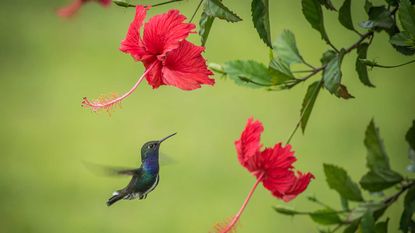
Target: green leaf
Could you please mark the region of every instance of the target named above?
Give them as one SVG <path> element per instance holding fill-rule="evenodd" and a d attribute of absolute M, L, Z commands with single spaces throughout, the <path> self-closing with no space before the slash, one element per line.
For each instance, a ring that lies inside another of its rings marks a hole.
<path fill-rule="evenodd" d="M 400 0 L 399 13 L 399 18 L 402 25 L 403 29 L 413 35 L 415 35 L 415 10 L 411 4 L 412 3 L 408 0 Z"/>
<path fill-rule="evenodd" d="M 381 169 L 386 170 L 390 170 L 389 160 L 385 150 L 384 147 L 382 139 L 380 137 L 379 130 L 375 125 L 373 119 L 372 119 L 369 124 L 366 130 L 365 135 L 364 143 L 367 150 L 367 167 L 371 170 Z"/>
<path fill-rule="evenodd" d="M 304 15 L 307 20 L 315 30 L 319 31 L 323 39 L 328 43 L 329 43 L 329 39 L 324 26 L 324 21 L 323 14 L 321 6 L 319 2 L 319 0 L 302 0 L 302 10 Z"/>
<path fill-rule="evenodd" d="M 371 212 L 369 211 L 367 211 L 363 216 L 361 220 L 360 226 L 361 232 L 362 233 L 375 233 L 375 221 Z"/>
<path fill-rule="evenodd" d="M 336 94 L 339 88 L 341 80 L 342 74 L 341 69 L 341 65 L 343 56 L 342 52 L 334 57 L 328 62 L 323 71 L 323 75 L 324 85 L 327 90 L 332 94 Z"/>
<path fill-rule="evenodd" d="M 344 2 L 340 9 L 339 8 L 339 13 L 338 18 L 341 24 L 348 29 L 353 31 L 355 30 L 353 24 L 351 13 L 351 0 L 344 0 Z"/>
<path fill-rule="evenodd" d="M 332 0 L 319 0 L 320 4 L 324 6 L 325 8 L 329 10 L 336 11 L 336 9 L 331 1 Z"/>
<path fill-rule="evenodd" d="M 385 0 L 387 3 L 393 6 L 395 6 L 399 5 L 399 0 Z"/>
<path fill-rule="evenodd" d="M 346 171 L 342 168 L 333 165 L 325 164 L 324 165 L 324 170 L 326 177 L 327 182 L 330 188 L 335 190 L 343 197 L 348 200 L 353 201 L 363 201 L 363 198 L 360 190 L 357 184 L 351 180 Z"/>
<path fill-rule="evenodd" d="M 249 60 L 245 61 L 241 60 L 237 60 L 235 61 L 228 61 L 223 65 L 223 69 L 226 74 L 238 84 L 243 85 L 254 88 L 275 86 L 281 84 L 283 84 L 287 77 L 285 74 L 272 72 L 263 64 L 255 61 Z"/>
<path fill-rule="evenodd" d="M 375 232 L 378 233 L 387 233 L 388 231 L 388 225 L 389 219 L 388 217 L 385 221 L 376 223 L 375 228 Z"/>
<path fill-rule="evenodd" d="M 407 167 L 407 170 L 410 172 L 415 172 L 415 119 L 412 123 L 412 127 L 408 130 L 405 136 L 407 143 L 408 141 L 409 147 L 408 157 L 410 161 L 410 163 Z"/>
<path fill-rule="evenodd" d="M 384 214 L 388 207 L 388 206 L 383 203 L 380 203 L 378 208 L 373 211 L 373 215 L 376 222 L 383 214 Z"/>
<path fill-rule="evenodd" d="M 285 63 L 289 65 L 299 63 L 303 63 L 303 59 L 298 50 L 294 34 L 290 31 L 288 30 L 284 30 L 278 37 L 273 46 L 274 51 L 281 60 Z"/>
<path fill-rule="evenodd" d="M 324 52 L 320 60 L 323 65 L 325 65 L 333 59 L 337 54 L 334 50 L 328 50 Z"/>
<path fill-rule="evenodd" d="M 315 81 L 314 83 L 310 84 L 308 88 L 302 104 L 301 113 L 300 111 L 301 119 L 301 128 L 303 132 L 304 133 L 308 121 L 317 98 L 318 95 L 322 85 L 321 81 Z"/>
<path fill-rule="evenodd" d="M 366 29 L 371 29 L 378 30 L 385 29 L 387 30 L 392 28 L 395 24 L 395 23 L 391 14 L 389 10 L 384 6 L 371 6 L 368 13 L 369 15 L 369 20 L 361 22 L 360 26 Z"/>
<path fill-rule="evenodd" d="M 372 2 L 369 0 L 365 0 L 365 3 L 364 8 L 367 14 L 369 14 L 370 8 L 374 7 L 373 6 Z"/>
<path fill-rule="evenodd" d="M 407 192 L 404 199 L 404 207 L 408 206 L 415 202 L 415 186 L 412 186 Z"/>
<path fill-rule="evenodd" d="M 274 210 L 279 213 L 285 215 L 293 216 L 296 215 L 303 214 L 302 212 L 296 211 L 292 209 L 286 208 L 287 207 L 276 206 L 278 207 L 274 207 Z"/>
<path fill-rule="evenodd" d="M 400 32 L 399 28 L 395 24 L 393 28 L 392 29 L 387 31 L 390 37 L 389 40 L 395 50 L 402 54 L 407 56 L 415 54 L 415 36 L 411 35 L 407 32 L 406 31 Z"/>
<path fill-rule="evenodd" d="M 412 219 L 412 217 L 415 212 L 415 187 L 411 187 L 407 192 L 405 196 L 404 203 L 404 210 L 401 216 L 400 223 L 400 230 L 405 233 L 410 232 L 411 228 L 413 230 L 415 226 L 415 224 Z"/>
<path fill-rule="evenodd" d="M 130 1 L 124 0 L 113 0 L 113 3 L 117 5 L 117 6 L 124 7 L 135 7 L 135 5 L 131 4 Z"/>
<path fill-rule="evenodd" d="M 404 31 L 404 32 L 397 33 L 390 38 L 390 43 L 394 45 L 399 46 L 408 47 L 414 49 L 415 47 L 415 36 L 411 35 L 407 32 Z"/>
<path fill-rule="evenodd" d="M 294 79 L 294 77 L 292 73 L 288 64 L 284 62 L 279 58 L 278 57 L 274 57 L 270 62 L 269 66 L 271 70 L 272 69 L 278 71 L 288 76 L 287 79 Z"/>
<path fill-rule="evenodd" d="M 368 43 L 361 43 L 357 48 L 357 53 L 358 55 L 356 59 L 355 66 L 356 70 L 358 74 L 359 80 L 365 85 L 371 87 L 375 87 L 370 81 L 368 75 L 367 67 L 365 63 L 361 60 L 367 58 L 367 52 L 369 45 Z"/>
<path fill-rule="evenodd" d="M 348 200 L 341 196 L 340 195 L 342 209 L 345 211 L 349 211 L 350 210 L 349 205 L 349 204 Z"/>
<path fill-rule="evenodd" d="M 251 4 L 252 18 L 255 27 L 260 37 L 268 47 L 272 48 L 272 45 L 270 31 L 269 10 L 269 1 L 267 0 L 253 0 Z"/>
<path fill-rule="evenodd" d="M 214 21 L 214 17 L 210 16 L 209 16 L 203 12 L 200 19 L 199 24 L 199 34 L 201 37 L 201 45 L 204 46 L 205 46 L 207 40 L 213 23 Z"/>
<path fill-rule="evenodd" d="M 408 130 L 405 136 L 405 138 L 408 143 L 413 150 L 415 150 L 415 119 L 412 123 L 412 127 Z"/>
<path fill-rule="evenodd" d="M 360 203 L 357 207 L 353 208 L 347 218 L 351 221 L 357 220 L 361 219 L 364 214 L 369 211 L 372 213 L 375 220 L 381 217 L 384 212 L 388 206 L 386 205 L 381 201 L 382 202 L 364 202 Z"/>
<path fill-rule="evenodd" d="M 363 188 L 369 191 L 374 192 L 381 191 L 394 185 L 402 181 L 403 177 L 399 174 L 391 170 L 388 157 L 384 148 L 383 142 L 380 137 L 379 130 L 375 125 L 372 119 L 366 130 L 365 135 L 364 143 L 367 150 L 367 166 L 370 170 L 367 174 L 363 176 L 360 182 Z"/>
<path fill-rule="evenodd" d="M 360 223 L 360 219 L 353 221 L 351 224 L 344 229 L 343 233 L 354 233 L 356 232 L 358 228 Z"/>
<path fill-rule="evenodd" d="M 321 225 L 331 225 L 340 224 L 343 222 L 338 215 L 338 214 L 331 209 L 321 209 L 323 210 L 318 210 L 311 213 L 309 215 L 313 221 Z"/>
<path fill-rule="evenodd" d="M 360 183 L 363 189 L 367 190 L 371 192 L 378 192 L 386 189 L 401 182 L 403 179 L 401 175 L 391 170 L 376 170 L 374 171 L 370 171 L 361 178 Z"/>
<path fill-rule="evenodd" d="M 242 20 L 241 18 L 221 3 L 220 0 L 206 0 L 203 13 L 204 13 L 208 16 L 215 17 L 225 20 L 229 22 L 237 22 Z"/>

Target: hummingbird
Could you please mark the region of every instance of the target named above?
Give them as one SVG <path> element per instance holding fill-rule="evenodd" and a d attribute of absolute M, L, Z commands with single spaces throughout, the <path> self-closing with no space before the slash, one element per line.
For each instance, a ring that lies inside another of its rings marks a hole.
<path fill-rule="evenodd" d="M 146 142 L 141 149 L 141 166 L 136 169 L 123 169 L 115 171 L 118 175 L 128 175 L 132 177 L 129 183 L 125 188 L 115 191 L 112 196 L 107 200 L 107 206 L 110 206 L 118 201 L 122 199 L 130 200 L 138 198 L 139 199 L 145 199 L 149 193 L 155 189 L 159 182 L 160 177 L 159 174 L 159 150 L 161 143 L 172 136 L 176 135 L 176 132 L 170 135 L 159 140 Z"/>

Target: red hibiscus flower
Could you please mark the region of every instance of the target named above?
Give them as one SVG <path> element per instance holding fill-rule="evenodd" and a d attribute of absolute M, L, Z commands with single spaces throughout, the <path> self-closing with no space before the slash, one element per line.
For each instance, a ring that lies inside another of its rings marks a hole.
<path fill-rule="evenodd" d="M 111 2 L 111 0 L 74 0 L 73 2 L 66 6 L 61 8 L 57 11 L 57 14 L 62 17 L 68 18 L 74 15 L 82 6 L 84 4 L 91 1 L 95 1 L 100 3 L 100 4 L 104 6 L 108 6 Z"/>
<path fill-rule="evenodd" d="M 254 120 L 250 118 L 240 138 L 235 143 L 239 161 L 245 168 L 255 176 L 257 180 L 239 211 L 228 225 L 217 229 L 221 233 L 231 232 L 247 204 L 258 184 L 262 182 L 264 187 L 270 191 L 277 198 L 287 202 L 293 199 L 305 190 L 310 182 L 315 177 L 310 173 L 293 172 L 293 164 L 296 160 L 289 144 L 283 147 L 281 143 L 276 144 L 273 148 L 266 148 L 261 151 L 260 136 L 264 129 L 262 123 Z"/>
<path fill-rule="evenodd" d="M 168 85 L 177 87 L 183 90 L 193 90 L 201 87 L 202 84 L 214 85 L 214 80 L 208 77 L 213 74 L 206 66 L 206 61 L 201 54 L 204 50 L 204 47 L 194 45 L 186 40 L 189 34 L 194 32 L 195 25 L 190 23 L 185 23 L 186 17 L 180 14 L 179 10 L 171 10 L 166 13 L 152 17 L 144 26 L 143 32 L 143 36 L 140 35 L 140 30 L 146 17 L 146 13 L 150 6 L 142 6 L 140 5 L 136 7 L 136 15 L 128 30 L 126 38 L 121 43 L 120 50 L 131 55 L 137 61 L 141 61 L 144 65 L 146 70 L 133 87 L 133 88 L 122 96 L 114 99 L 109 99 L 90 101 L 84 97 L 83 106 L 88 107 L 95 111 L 102 108 L 107 109 L 119 102 L 131 94 L 141 82 L 145 78 L 150 85 L 155 89 L 162 85 Z"/>

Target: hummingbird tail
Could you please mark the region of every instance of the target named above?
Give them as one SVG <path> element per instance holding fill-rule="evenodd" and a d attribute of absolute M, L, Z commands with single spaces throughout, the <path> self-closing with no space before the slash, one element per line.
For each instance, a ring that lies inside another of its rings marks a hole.
<path fill-rule="evenodd" d="M 114 195 L 110 198 L 108 200 L 106 204 L 108 205 L 106 206 L 110 206 L 120 200 L 124 198 L 124 195 L 122 195 L 117 192 L 113 194 L 116 194 Z"/>

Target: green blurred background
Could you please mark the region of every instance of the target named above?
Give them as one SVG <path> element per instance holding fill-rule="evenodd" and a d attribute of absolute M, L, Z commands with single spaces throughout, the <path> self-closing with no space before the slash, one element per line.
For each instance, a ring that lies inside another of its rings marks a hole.
<path fill-rule="evenodd" d="M 106 9 L 96 4 L 87 4 L 71 21 L 56 17 L 54 10 L 70 1 L 25 0 L 21 1 L 2 1 L 0 9 L 0 76 L 2 111 L 0 115 L 1 142 L 0 173 L 0 232 L 112 233 L 117 232 L 208 232 L 214 224 L 232 216 L 239 208 L 255 179 L 237 162 L 233 141 L 239 137 L 248 117 L 253 116 L 264 123 L 263 143 L 270 146 L 277 142 L 286 140 L 298 120 L 300 107 L 307 85 L 301 85 L 290 91 L 270 92 L 237 86 L 231 81 L 217 77 L 215 87 L 206 86 L 196 91 L 188 92 L 165 86 L 153 91 L 148 84 L 143 85 L 110 116 L 104 112 L 96 114 L 79 106 L 83 96 L 94 97 L 115 91 L 121 93 L 129 89 L 143 71 L 143 66 L 118 50 L 119 43 L 123 39 L 135 10 L 121 8 L 114 5 Z M 328 189 L 322 169 L 322 163 L 333 163 L 345 167 L 356 181 L 365 173 L 365 149 L 362 142 L 365 128 L 372 117 L 380 127 L 393 169 L 404 172 L 407 162 L 407 145 L 403 137 L 415 116 L 414 65 L 395 69 L 375 69 L 369 73 L 376 88 L 365 87 L 359 81 L 354 71 L 354 54 L 344 59 L 344 82 L 356 99 L 343 101 L 323 91 L 317 101 L 305 135 L 297 134 L 291 142 L 299 160 L 296 164 L 297 169 L 314 173 L 316 177 L 304 194 L 288 204 L 276 199 L 262 187 L 258 189 L 241 219 L 238 232 L 317 232 L 317 226 L 307 216 L 294 219 L 276 214 L 271 207 L 275 205 L 284 205 L 303 210 L 311 210 L 320 208 L 305 198 L 314 195 L 337 208 L 340 204 L 337 193 Z M 177 131 L 178 135 L 164 144 L 161 149 L 176 162 L 161 168 L 161 180 L 157 189 L 143 201 L 123 201 L 109 208 L 104 203 L 113 191 L 125 185 L 129 178 L 115 178 L 98 176 L 85 168 L 82 161 L 119 166 L 135 166 L 139 164 L 139 147 L 146 141 L 160 138 Z M 209 62 L 221 63 L 232 59 L 251 59 L 268 62 L 268 50 L 258 37 L 250 18 L 250 1 L 227 0 L 226 4 L 243 18 L 242 22 L 234 24 L 218 21 L 214 23 L 205 55 Z M 300 1 L 271 1 L 271 26 L 273 39 L 284 29 L 290 29 L 295 33 L 299 49 L 305 58 L 317 66 L 321 54 L 327 47 L 318 33 L 309 26 L 301 12 Z M 387 42 L 385 33 L 376 36 L 368 56 L 384 64 L 397 64 L 410 59 L 397 53 Z M 337 21 L 336 13 L 325 13 L 329 37 L 339 47 L 348 46 L 358 38 L 342 27 Z M 186 1 L 152 9 L 149 16 L 164 12 L 170 8 L 178 8 L 189 18 L 199 1 Z M 390 232 L 397 232 L 399 214 L 402 208 L 400 202 L 385 214 L 392 217 Z M 353 1 L 353 13 L 357 22 L 366 19 L 360 1 Z M 191 35 L 190 40 L 199 44 L 199 36 Z M 338 7 L 342 1 L 338 0 L 334 4 Z M 143 1 L 148 4 L 156 1 Z"/>

